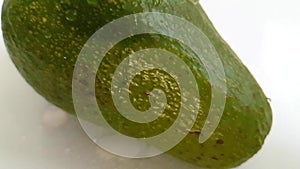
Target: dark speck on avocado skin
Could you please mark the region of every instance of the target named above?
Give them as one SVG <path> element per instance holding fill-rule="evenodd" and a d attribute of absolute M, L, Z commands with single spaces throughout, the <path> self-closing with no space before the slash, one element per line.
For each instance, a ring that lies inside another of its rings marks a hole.
<path fill-rule="evenodd" d="M 219 139 L 215 142 L 220 145 L 224 144 L 224 141 L 221 139 Z"/>
<path fill-rule="evenodd" d="M 210 158 L 217 161 L 219 159 L 216 157 L 212 157 Z"/>
<path fill-rule="evenodd" d="M 160 80 L 158 84 L 167 84 L 163 88 L 149 80 L 143 85 L 131 85 L 132 91 L 130 96 L 132 100 L 136 99 L 140 100 L 132 105 L 137 108 L 145 111 L 149 106 L 149 96 L 145 95 L 155 87 L 161 87 L 163 91 L 170 90 L 167 96 L 170 104 L 161 118 L 150 125 L 139 125 L 127 121 L 118 114 L 112 102 L 110 88 L 112 73 L 118 64 L 133 51 L 149 48 L 158 48 L 170 51 L 182 59 L 190 67 L 198 83 L 201 99 L 200 103 L 201 107 L 195 124 L 186 137 L 175 147 L 167 152 L 175 157 L 200 167 L 219 169 L 231 168 L 239 165 L 254 155 L 261 147 L 271 127 L 272 119 L 271 111 L 268 101 L 256 81 L 227 44 L 216 31 L 200 5 L 193 0 L 163 0 L 157 1 L 133 0 L 4 0 L 2 15 L 2 27 L 5 43 L 12 60 L 21 74 L 32 87 L 50 102 L 70 113 L 75 115 L 72 99 L 72 81 L 74 66 L 78 55 L 85 43 L 93 33 L 106 24 L 120 17 L 134 13 L 150 11 L 167 13 L 179 16 L 189 21 L 199 28 L 210 40 L 222 60 L 226 77 L 227 89 L 226 105 L 219 125 L 212 137 L 203 144 L 199 144 L 198 139 L 210 108 L 211 94 L 211 85 L 206 71 L 202 63 L 190 48 L 173 39 L 161 35 L 147 34 L 131 37 L 121 42 L 112 49 L 103 61 L 96 78 L 96 93 L 98 104 L 103 106 L 103 115 L 110 124 L 118 131 L 129 136 L 141 137 L 152 136 L 163 132 L 171 126 L 177 117 L 180 105 L 173 101 L 181 99 L 180 91 L 176 86 L 176 82 L 172 77 L 160 78 L 164 72 L 155 70 L 143 72 L 133 80 L 140 83 L 139 78 L 152 74 Z M 85 117 L 92 122 L 96 119 L 92 117 Z M 88 65 L 82 74 L 90 67 Z M 82 81 L 83 86 L 88 82 Z"/>

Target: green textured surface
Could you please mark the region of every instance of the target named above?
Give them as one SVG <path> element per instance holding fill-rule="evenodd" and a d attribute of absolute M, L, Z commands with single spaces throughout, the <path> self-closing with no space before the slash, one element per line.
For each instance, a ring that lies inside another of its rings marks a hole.
<path fill-rule="evenodd" d="M 209 109 L 211 93 L 207 74 L 202 63 L 197 60 L 195 54 L 187 47 L 172 39 L 159 35 L 140 35 L 126 39 L 113 48 L 105 58 L 100 66 L 96 81 L 96 94 L 98 103 L 101 107 L 104 115 L 113 128 L 129 136 L 144 137 L 155 135 L 165 131 L 175 119 L 178 112 L 178 104 L 180 97 L 176 82 L 170 76 L 161 76 L 165 73 L 157 70 L 141 72 L 141 75 L 134 77 L 134 83 L 130 87 L 132 100 L 139 100 L 132 103 L 138 110 L 146 110 L 150 106 L 147 93 L 154 88 L 160 88 L 165 91 L 169 90 L 166 95 L 169 103 L 162 117 L 146 125 L 137 124 L 129 121 L 117 113 L 112 101 L 110 89 L 112 75 L 118 64 L 133 51 L 148 48 L 160 48 L 171 52 L 182 58 L 191 69 L 196 78 L 201 96 L 201 108 L 194 127 L 181 143 L 168 152 L 178 158 L 203 168 L 228 168 L 238 166 L 254 155 L 261 147 L 271 127 L 272 120 L 271 109 L 265 96 L 255 80 L 244 65 L 240 61 L 235 54 L 219 35 L 198 3 L 190 0 L 158 0 L 154 1 L 146 0 L 136 0 L 132 1 L 118 0 L 98 1 L 94 0 L 4 0 L 2 16 L 3 34 L 8 51 L 14 63 L 21 74 L 33 88 L 50 102 L 70 113 L 75 114 L 72 101 L 72 75 L 76 59 L 83 45 L 93 33 L 106 24 L 123 16 L 139 12 L 154 11 L 168 13 L 182 17 L 189 21 L 202 30 L 212 43 L 220 56 L 225 69 L 227 85 L 227 93 L 225 110 L 219 126 L 209 140 L 202 144 L 198 144 L 198 138 Z M 151 78 L 141 85 L 141 79 L 146 76 L 157 77 L 159 82 L 153 82 Z"/>

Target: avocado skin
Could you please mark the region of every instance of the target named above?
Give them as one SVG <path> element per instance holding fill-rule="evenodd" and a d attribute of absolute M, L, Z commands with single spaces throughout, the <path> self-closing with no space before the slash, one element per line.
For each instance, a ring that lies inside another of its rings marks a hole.
<path fill-rule="evenodd" d="M 195 54 L 187 47 L 172 39 L 159 35 L 152 35 L 146 34 L 128 38 L 114 47 L 105 58 L 100 66 L 96 81 L 96 94 L 98 103 L 103 109 L 103 113 L 108 122 L 117 130 L 129 136 L 142 137 L 159 134 L 167 129 L 172 123 L 176 117 L 172 112 L 177 112 L 176 106 L 170 103 L 181 95 L 166 94 L 171 107 L 165 110 L 166 118 L 161 118 L 151 124 L 142 126 L 129 121 L 118 115 L 112 101 L 109 87 L 112 74 L 118 64 L 133 51 L 149 48 L 160 48 L 165 49 L 181 57 L 191 69 L 197 81 L 201 95 L 201 108 L 195 124 L 190 133 L 175 147 L 167 152 L 175 157 L 202 168 L 211 168 L 222 169 L 236 167 L 251 158 L 262 146 L 271 128 L 272 120 L 272 114 L 270 106 L 263 92 L 251 74 L 224 40 L 220 37 L 198 2 L 190 0 L 162 0 L 158 1 L 136 0 L 132 1 L 124 0 L 93 1 L 93 4 L 83 0 L 5 0 L 2 9 L 2 27 L 5 43 L 12 60 L 21 74 L 33 88 L 50 102 L 69 113 L 76 115 L 72 100 L 72 80 L 74 67 L 77 57 L 86 41 L 100 28 L 117 18 L 134 13 L 154 11 L 172 14 L 186 19 L 202 30 L 214 46 L 222 61 L 226 75 L 227 93 L 225 109 L 219 126 L 209 140 L 202 144 L 198 144 L 198 138 L 209 110 L 211 93 L 207 74 L 202 63 L 196 60 Z M 131 99 L 141 97 L 142 101 L 133 104 L 137 109 L 146 110 L 149 106 L 148 97 L 139 95 L 159 86 L 149 80 L 145 86 L 131 86 L 132 92 Z M 145 72 L 135 78 L 136 82 L 140 82 L 141 78 L 151 72 Z M 177 85 L 171 77 L 164 79 L 159 79 L 162 84 L 164 80 L 170 80 L 169 84 Z M 158 72 L 156 77 L 160 77 L 164 72 Z M 177 89 L 171 89 L 171 93 L 177 93 Z M 104 67 L 105 63 L 111 67 Z M 104 74 L 100 72 L 110 72 Z"/>

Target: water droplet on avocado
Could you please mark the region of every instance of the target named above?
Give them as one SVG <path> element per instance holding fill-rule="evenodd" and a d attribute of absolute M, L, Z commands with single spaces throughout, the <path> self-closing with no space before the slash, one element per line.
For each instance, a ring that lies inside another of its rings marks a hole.
<path fill-rule="evenodd" d="M 161 0 L 153 0 L 153 6 L 159 6 L 161 2 Z"/>
<path fill-rule="evenodd" d="M 42 30 L 42 33 L 46 39 L 50 39 L 52 37 L 52 33 L 45 29 L 46 30 Z"/>
<path fill-rule="evenodd" d="M 68 10 L 65 12 L 65 16 L 66 20 L 71 21 L 75 21 L 76 20 L 78 15 L 77 16 L 77 11 L 74 9 L 70 9 L 72 10 Z"/>
<path fill-rule="evenodd" d="M 63 5 L 71 5 L 71 4 L 70 0 L 60 0 L 60 4 Z"/>
<path fill-rule="evenodd" d="M 99 0 L 87 0 L 87 3 L 90 5 L 97 5 Z"/>

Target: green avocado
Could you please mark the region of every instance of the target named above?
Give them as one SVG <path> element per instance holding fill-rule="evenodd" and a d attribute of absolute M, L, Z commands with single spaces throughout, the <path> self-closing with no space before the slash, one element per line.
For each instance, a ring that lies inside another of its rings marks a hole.
<path fill-rule="evenodd" d="M 2 27 L 5 43 L 10 56 L 19 72 L 33 88 L 50 102 L 71 114 L 76 115 L 72 97 L 72 81 L 74 68 L 79 54 L 87 41 L 94 33 L 105 25 L 121 17 L 132 14 L 146 12 L 158 12 L 170 14 L 183 18 L 198 27 L 207 37 L 219 55 L 224 68 L 226 85 L 226 102 L 223 115 L 217 128 L 210 138 L 205 143 L 199 143 L 199 138 L 210 108 L 212 95 L 212 85 L 204 64 L 189 47 L 177 40 L 161 34 L 142 34 L 129 37 L 111 48 L 100 64 L 95 81 L 95 95 L 99 106 L 107 122 L 117 131 L 131 137 L 144 138 L 157 135 L 167 130 L 178 116 L 181 97 L 180 90 L 174 78 L 164 71 L 156 69 L 142 71 L 133 78 L 129 88 L 129 92 L 131 103 L 137 110 L 144 111 L 148 110 L 151 106 L 148 95 L 152 90 L 157 88 L 164 91 L 168 104 L 164 110 L 163 115 L 150 123 L 144 124 L 128 120 L 119 114 L 112 98 L 111 89 L 111 84 L 114 72 L 122 61 L 131 54 L 142 49 L 153 48 L 166 50 L 174 54 L 186 63 L 195 77 L 200 95 L 200 109 L 195 123 L 183 140 L 173 148 L 166 153 L 201 168 L 225 169 L 238 166 L 249 159 L 260 150 L 271 128 L 272 120 L 272 113 L 268 100 L 254 78 L 232 50 L 217 32 L 197 0 L 192 0 L 4 0 L 2 11 Z M 86 117 L 93 122 L 93 117 Z"/>

